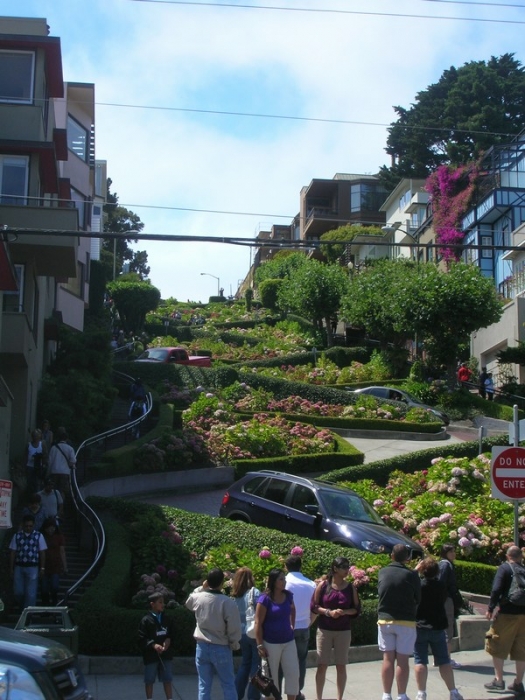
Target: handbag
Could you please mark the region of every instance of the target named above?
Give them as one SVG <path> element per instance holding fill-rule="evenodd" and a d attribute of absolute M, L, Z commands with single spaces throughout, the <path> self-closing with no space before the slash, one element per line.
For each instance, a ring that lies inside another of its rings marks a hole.
<path fill-rule="evenodd" d="M 254 593 L 254 587 L 250 591 L 248 602 L 246 609 L 246 627 L 245 631 L 246 635 L 250 638 L 255 639 L 255 616 Z"/>
<path fill-rule="evenodd" d="M 282 700 L 282 696 L 279 690 L 274 683 L 271 676 L 268 662 L 262 659 L 261 663 L 254 676 L 251 677 L 250 681 L 252 685 L 259 690 L 259 691 L 264 697 L 273 696 L 277 700 Z"/>

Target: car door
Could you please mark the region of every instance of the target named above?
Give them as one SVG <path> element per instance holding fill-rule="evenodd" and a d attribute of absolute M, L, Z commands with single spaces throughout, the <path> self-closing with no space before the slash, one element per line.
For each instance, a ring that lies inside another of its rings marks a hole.
<path fill-rule="evenodd" d="M 274 477 L 270 477 L 266 482 L 263 489 L 258 489 L 257 495 L 261 498 L 254 499 L 251 511 L 251 519 L 254 524 L 281 530 L 283 526 L 283 520 L 284 506 L 291 483 L 285 480 Z"/>
<path fill-rule="evenodd" d="M 319 531 L 320 515 L 316 515 L 315 511 L 319 509 L 318 501 L 314 489 L 306 485 L 300 484 L 294 484 L 292 489 L 290 489 L 288 498 L 283 515 L 283 531 L 311 538 L 319 538 Z"/>

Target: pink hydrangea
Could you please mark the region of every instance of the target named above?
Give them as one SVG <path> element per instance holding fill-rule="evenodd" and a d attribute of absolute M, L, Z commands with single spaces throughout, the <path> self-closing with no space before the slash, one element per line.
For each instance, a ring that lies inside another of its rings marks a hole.
<path fill-rule="evenodd" d="M 260 551 L 259 556 L 262 559 L 267 559 L 271 557 L 271 553 L 269 549 L 265 548 L 264 548 Z"/>
<path fill-rule="evenodd" d="M 294 556 L 303 556 L 304 552 L 302 548 L 299 546 L 294 546 L 291 550 L 290 554 Z"/>

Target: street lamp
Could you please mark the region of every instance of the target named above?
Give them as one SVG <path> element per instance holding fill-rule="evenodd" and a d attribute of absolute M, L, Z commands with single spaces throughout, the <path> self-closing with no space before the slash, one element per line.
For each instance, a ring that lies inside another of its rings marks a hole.
<path fill-rule="evenodd" d="M 218 296 L 222 296 L 220 294 L 220 278 L 214 275 L 209 273 L 202 272 L 200 273 L 201 277 L 203 275 L 210 276 L 217 280 L 217 290 Z"/>
<path fill-rule="evenodd" d="M 417 249 L 416 258 L 417 264 L 419 264 L 420 259 L 420 245 L 419 238 L 417 239 L 410 233 L 405 229 L 401 228 L 401 222 L 393 222 L 395 223 L 385 225 L 381 227 L 382 231 L 388 234 L 394 234 L 398 231 L 405 234 L 414 241 L 417 245 Z"/>

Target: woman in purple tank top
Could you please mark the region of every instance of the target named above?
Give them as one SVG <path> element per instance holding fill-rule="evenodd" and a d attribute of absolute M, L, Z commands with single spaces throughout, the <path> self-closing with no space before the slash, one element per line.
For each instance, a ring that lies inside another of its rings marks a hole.
<path fill-rule="evenodd" d="M 256 606 L 255 629 L 258 653 L 263 658 L 267 658 L 269 663 L 271 676 L 276 683 L 279 676 L 279 666 L 281 666 L 284 677 L 284 689 L 288 700 L 294 700 L 299 692 L 299 668 L 296 645 L 294 637 L 295 613 L 295 607 L 293 601 L 293 594 L 285 589 L 286 583 L 285 572 L 280 569 L 272 569 L 268 576 L 267 588 L 259 598 Z"/>

